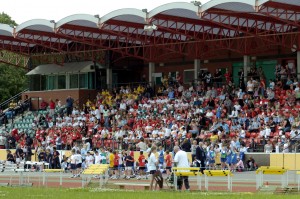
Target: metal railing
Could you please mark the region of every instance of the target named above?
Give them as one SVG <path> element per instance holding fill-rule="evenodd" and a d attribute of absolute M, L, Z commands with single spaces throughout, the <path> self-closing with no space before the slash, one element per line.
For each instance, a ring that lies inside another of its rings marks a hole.
<path fill-rule="evenodd" d="M 4 110 L 9 107 L 9 104 L 13 101 L 17 102 L 16 103 L 20 100 L 23 93 L 29 90 L 28 88 L 24 90 L 8 99 L 1 103 L 0 104 L 0 108 L 1 106 L 2 110 Z"/>

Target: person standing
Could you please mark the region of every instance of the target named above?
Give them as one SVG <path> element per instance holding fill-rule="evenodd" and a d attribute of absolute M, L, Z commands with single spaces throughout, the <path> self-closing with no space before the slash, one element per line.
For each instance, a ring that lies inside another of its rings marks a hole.
<path fill-rule="evenodd" d="M 157 169 L 158 161 L 155 155 L 155 154 L 157 151 L 157 150 L 156 146 L 153 146 L 150 151 L 148 155 L 148 162 L 147 167 L 148 165 L 148 170 L 152 176 L 151 178 L 150 189 L 151 190 L 153 190 L 153 185 L 155 178 L 154 180 L 154 175 Z M 155 190 L 157 186 L 157 183 L 155 183 Z"/>
<path fill-rule="evenodd" d="M 159 169 L 162 171 L 164 168 L 164 152 L 162 147 L 160 144 L 159 149 L 158 155 L 159 154 L 158 158 L 159 164 Z"/>
<path fill-rule="evenodd" d="M 138 180 L 142 179 L 145 174 L 145 164 L 146 162 L 145 157 L 142 150 L 141 152 L 140 150 L 140 155 L 138 159 L 139 173 L 140 176 L 137 177 Z"/>
<path fill-rule="evenodd" d="M 185 151 L 179 150 L 181 149 L 177 146 L 175 146 L 174 149 L 175 154 L 174 161 L 173 161 L 177 168 L 178 167 L 190 167 L 188 160 L 187 153 Z M 182 184 L 184 181 L 185 188 L 188 192 L 190 190 L 189 179 L 188 181 L 188 176 L 182 176 L 182 181 L 178 181 L 178 190 L 181 190 L 182 188 Z"/>
<path fill-rule="evenodd" d="M 71 171 L 73 175 L 70 177 L 72 178 L 76 177 L 76 168 L 77 170 L 76 165 L 76 153 L 75 149 L 72 149 L 71 153 L 72 153 L 71 157 L 70 158 L 70 163 Z"/>
<path fill-rule="evenodd" d="M 214 170 L 215 168 L 215 160 L 216 154 L 213 146 L 210 146 L 210 148 L 207 154 L 209 166 L 209 170 Z"/>
<path fill-rule="evenodd" d="M 50 110 L 49 113 L 51 117 L 53 117 L 55 113 L 55 109 L 56 105 L 54 101 L 51 99 L 50 98 L 49 106 Z"/>
<path fill-rule="evenodd" d="M 53 147 L 53 154 L 52 165 L 53 163 L 52 168 L 55 169 L 59 169 L 61 168 L 59 156 L 60 156 L 60 154 L 57 150 L 56 147 Z"/>
<path fill-rule="evenodd" d="M 170 175 L 172 171 L 172 158 L 170 153 L 167 149 L 166 154 L 165 160 L 166 164 L 166 172 L 168 177 L 170 177 Z"/>
<path fill-rule="evenodd" d="M 200 167 L 200 170 L 202 174 L 204 174 L 203 170 L 205 170 L 206 153 L 206 152 L 203 147 L 203 143 L 201 142 L 199 142 L 199 146 L 196 149 L 196 157 L 197 167 Z"/>
<path fill-rule="evenodd" d="M 82 151 L 78 150 L 76 152 L 76 177 L 80 177 L 81 172 L 82 168 L 82 159 L 81 152 Z"/>
<path fill-rule="evenodd" d="M 92 156 L 90 151 L 88 151 L 87 154 L 85 161 L 85 168 L 90 168 L 88 167 L 94 163 L 94 157 Z"/>
<path fill-rule="evenodd" d="M 72 114 L 72 112 L 74 100 L 71 96 L 68 96 L 67 100 L 66 98 L 66 102 L 67 114 L 68 116 Z"/>
<path fill-rule="evenodd" d="M 131 156 L 129 152 L 125 157 L 125 161 L 124 159 L 126 165 L 125 166 L 125 179 L 129 180 L 130 178 L 131 172 L 132 174 L 132 169 L 134 165 L 134 160 L 132 156 Z"/>

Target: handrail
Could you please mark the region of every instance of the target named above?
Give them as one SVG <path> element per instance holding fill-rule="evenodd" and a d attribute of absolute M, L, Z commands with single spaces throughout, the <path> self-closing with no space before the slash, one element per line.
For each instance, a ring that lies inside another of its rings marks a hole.
<path fill-rule="evenodd" d="M 0 102 L 0 106 L 3 110 L 4 109 L 8 107 L 7 105 L 10 103 L 12 102 L 10 101 L 17 99 L 25 92 L 29 90 L 28 88 L 24 90 L 15 95 L 1 103 Z"/>

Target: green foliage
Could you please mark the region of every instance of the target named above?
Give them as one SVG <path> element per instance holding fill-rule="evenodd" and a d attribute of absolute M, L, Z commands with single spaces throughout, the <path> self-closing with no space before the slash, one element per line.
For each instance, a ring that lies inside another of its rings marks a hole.
<path fill-rule="evenodd" d="M 4 101 L 9 98 L 24 90 L 27 86 L 27 77 L 25 76 L 26 72 L 24 69 L 15 67 L 14 66 L 10 66 L 6 64 L 0 64 L 0 102 Z"/>
<path fill-rule="evenodd" d="M 13 20 L 12 20 L 10 16 L 7 14 L 3 12 L 0 14 L 0 23 L 5 24 L 16 26 L 18 24 Z"/>
<path fill-rule="evenodd" d="M 25 76 L 26 72 L 24 69 L 13 66 L 7 65 L 9 64 L 0 63 L 0 102 L 2 102 L 11 97 L 24 90 L 27 86 L 27 77 Z M 13 25 L 17 25 L 17 23 L 13 20 L 12 20 L 10 16 L 3 12 L 1 13 L 0 14 L 0 23 L 4 24 Z M 1 51 L 2 55 L 6 53 L 2 52 Z"/>

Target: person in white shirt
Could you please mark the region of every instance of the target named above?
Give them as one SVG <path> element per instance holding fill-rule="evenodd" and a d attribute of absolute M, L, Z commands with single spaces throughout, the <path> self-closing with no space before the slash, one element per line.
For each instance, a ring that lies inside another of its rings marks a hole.
<path fill-rule="evenodd" d="M 252 78 L 247 82 L 247 90 L 248 94 L 253 95 L 254 93 L 254 84 Z"/>
<path fill-rule="evenodd" d="M 190 167 L 187 154 L 185 151 L 180 150 L 179 146 L 175 146 L 174 149 L 175 154 L 174 161 L 175 165 L 176 163 L 176 167 Z M 182 188 L 182 182 L 184 182 L 186 190 L 189 190 L 190 188 L 188 177 L 189 176 L 182 176 L 183 180 L 178 182 L 178 190 L 181 190 Z"/>
<path fill-rule="evenodd" d="M 85 161 L 86 168 L 87 168 L 94 163 L 94 158 L 89 151 L 88 153 L 87 151 L 87 155 Z"/>
<path fill-rule="evenodd" d="M 72 152 L 71 158 L 70 156 L 71 171 L 73 175 L 70 177 L 72 178 L 76 177 L 76 152 L 73 148 L 71 152 Z"/>
<path fill-rule="evenodd" d="M 123 100 L 120 104 L 120 109 L 122 110 L 126 110 L 127 105 L 126 104 Z"/>
<path fill-rule="evenodd" d="M 96 152 L 95 150 L 94 161 L 95 159 L 95 164 L 101 164 L 102 157 L 97 150 Z"/>
<path fill-rule="evenodd" d="M 80 177 L 81 170 L 82 166 L 82 158 L 80 150 L 78 150 L 76 156 L 76 177 Z"/>
<path fill-rule="evenodd" d="M 245 130 L 241 130 L 239 134 L 239 138 L 245 139 L 244 138 L 246 137 L 246 133 Z"/>
<path fill-rule="evenodd" d="M 155 173 L 157 169 L 158 161 L 155 155 L 157 153 L 157 149 L 156 146 L 153 146 L 151 149 L 151 150 L 148 155 L 148 165 L 147 163 L 148 170 L 152 176 L 150 186 L 150 190 L 153 190 L 154 176 Z M 157 186 L 157 183 L 155 183 L 155 190 Z"/>
<path fill-rule="evenodd" d="M 98 107 L 94 112 L 94 114 L 96 117 L 99 122 L 101 118 L 101 113 Z"/>

